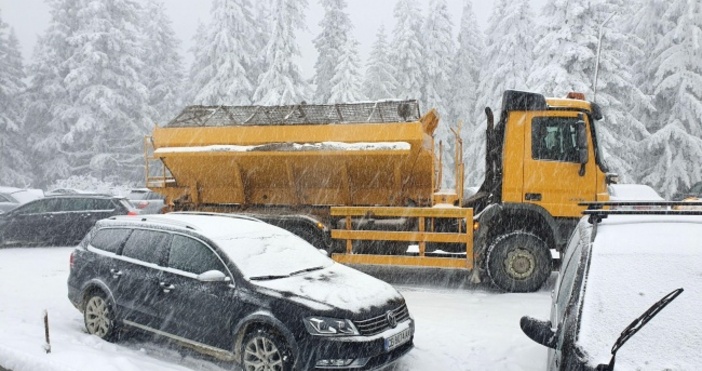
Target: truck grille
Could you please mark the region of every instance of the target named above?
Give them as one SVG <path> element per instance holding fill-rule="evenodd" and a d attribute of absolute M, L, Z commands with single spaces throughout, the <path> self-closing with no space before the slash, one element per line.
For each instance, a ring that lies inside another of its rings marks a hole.
<path fill-rule="evenodd" d="M 379 316 L 365 320 L 357 321 L 353 321 L 356 327 L 362 335 L 368 336 L 377 334 L 385 330 L 390 328 L 386 314 L 384 314 Z M 393 310 L 397 323 L 405 321 L 409 318 L 409 312 L 405 304 Z"/>

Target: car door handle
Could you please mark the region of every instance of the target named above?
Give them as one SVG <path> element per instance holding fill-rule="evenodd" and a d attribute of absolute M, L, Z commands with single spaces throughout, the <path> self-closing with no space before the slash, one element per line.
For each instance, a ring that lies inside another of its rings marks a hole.
<path fill-rule="evenodd" d="M 115 279 L 118 278 L 123 275 L 123 272 L 120 270 L 114 269 L 110 269 L 110 272 Z"/>
<path fill-rule="evenodd" d="M 170 291 L 175 289 L 175 286 L 171 284 L 167 284 L 166 282 L 160 282 L 159 286 L 161 287 L 164 293 L 169 293 Z"/>

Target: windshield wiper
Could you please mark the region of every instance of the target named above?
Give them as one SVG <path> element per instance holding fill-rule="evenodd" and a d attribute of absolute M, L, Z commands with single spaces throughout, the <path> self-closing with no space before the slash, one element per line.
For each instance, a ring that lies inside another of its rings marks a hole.
<path fill-rule="evenodd" d="M 299 274 L 323 269 L 325 267 L 321 266 L 315 266 L 317 267 L 312 267 L 299 270 L 295 271 L 290 273 L 289 276 L 293 276 Z"/>
<path fill-rule="evenodd" d="M 248 279 L 252 281 L 265 280 L 271 280 L 285 278 L 290 277 L 290 275 L 264 275 L 266 276 L 261 276 L 251 277 Z"/>
<path fill-rule="evenodd" d="M 601 364 L 597 366 L 596 371 L 612 371 L 615 363 L 616 352 L 636 333 L 654 317 L 665 307 L 684 291 L 682 287 L 671 292 L 654 304 L 639 317 L 626 327 L 614 344 L 611 351 L 612 357 L 609 364 Z"/>

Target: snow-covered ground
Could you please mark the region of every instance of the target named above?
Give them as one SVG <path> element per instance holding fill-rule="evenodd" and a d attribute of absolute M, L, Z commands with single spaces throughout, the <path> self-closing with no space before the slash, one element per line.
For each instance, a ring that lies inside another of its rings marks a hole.
<path fill-rule="evenodd" d="M 231 366 L 194 353 L 180 347 L 138 336 L 117 344 L 108 343 L 85 333 L 81 314 L 69 302 L 66 295 L 66 283 L 69 267 L 70 247 L 54 248 L 22 248 L 0 249 L 0 366 L 15 371 L 56 370 L 130 370 L 139 371 L 192 370 L 215 371 L 231 369 Z M 415 349 L 389 369 L 393 371 L 428 370 L 542 370 L 545 365 L 546 349 L 528 339 L 519 329 L 519 318 L 526 314 L 539 318 L 548 318 L 554 275 L 540 292 L 525 294 L 501 294 L 483 285 L 470 285 L 462 272 L 434 270 L 365 267 L 364 270 L 395 285 L 406 298 L 410 311 L 416 321 Z M 49 314 L 51 353 L 44 352 L 43 314 L 46 309 Z"/>

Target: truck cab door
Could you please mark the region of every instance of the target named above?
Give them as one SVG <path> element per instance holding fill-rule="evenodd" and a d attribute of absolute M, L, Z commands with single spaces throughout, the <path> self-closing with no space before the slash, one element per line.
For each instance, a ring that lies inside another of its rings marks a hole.
<path fill-rule="evenodd" d="M 596 201 L 596 168 L 592 140 L 587 129 L 587 118 L 573 111 L 573 117 L 563 117 L 563 111 L 550 114 L 546 113 L 534 115 L 531 120 L 531 127 L 527 126 L 524 138 L 524 177 L 522 202 L 537 204 L 545 208 L 553 217 L 579 217 L 583 208 L 577 203 L 587 201 Z"/>

